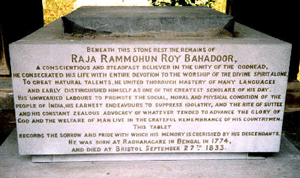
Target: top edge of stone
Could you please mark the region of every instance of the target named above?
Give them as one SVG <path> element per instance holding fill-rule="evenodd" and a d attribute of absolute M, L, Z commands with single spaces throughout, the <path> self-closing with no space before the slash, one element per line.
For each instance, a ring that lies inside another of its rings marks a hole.
<path fill-rule="evenodd" d="M 141 32 L 155 31 L 157 32 L 161 31 L 180 32 L 196 32 L 209 29 L 225 29 L 232 32 L 234 28 L 233 17 L 222 13 L 210 8 L 204 7 L 150 7 L 114 7 L 84 6 L 63 17 L 62 19 L 64 23 L 64 33 L 83 33 L 89 31 L 112 33 L 126 33 L 133 34 Z"/>
<path fill-rule="evenodd" d="M 177 15 L 182 16 L 197 15 L 198 18 L 199 16 L 200 15 L 205 16 L 209 15 L 211 16 L 224 17 L 228 17 L 232 18 L 232 16 L 222 13 L 213 9 L 201 6 L 193 7 L 179 7 L 161 6 L 157 7 L 151 6 L 132 6 L 134 7 L 126 6 L 83 6 L 66 15 L 68 17 L 91 17 L 114 16 L 129 17 L 138 15 L 147 16 L 145 15 L 158 16 L 164 16 Z"/>
<path fill-rule="evenodd" d="M 25 37 L 24 38 L 10 44 L 10 45 L 31 45 L 29 44 L 38 45 L 64 45 L 69 44 L 73 45 L 90 44 L 113 44 L 111 43 L 120 44 L 133 44 L 137 43 L 142 44 L 152 44 L 171 43 L 184 44 L 188 43 L 195 44 L 201 43 L 210 44 L 249 44 L 254 45 L 259 44 L 276 45 L 280 44 L 287 45 L 285 44 L 291 45 L 288 43 L 270 36 L 250 28 L 238 23 L 235 23 L 235 30 L 239 35 L 235 37 L 206 37 L 197 36 L 198 33 L 172 33 L 168 38 L 165 38 L 164 33 L 171 34 L 168 32 L 163 32 L 157 37 L 152 37 L 153 32 L 146 33 L 147 37 L 132 36 L 125 34 L 117 36 L 112 35 L 108 35 L 100 36 L 93 38 L 86 38 L 86 34 L 77 34 L 83 37 L 76 37 L 76 34 L 63 34 L 63 23 L 61 18 L 59 18 L 44 27 Z M 187 35 L 178 37 L 177 34 Z M 218 33 L 218 30 L 213 31 Z M 194 36 L 189 36 L 191 34 Z"/>

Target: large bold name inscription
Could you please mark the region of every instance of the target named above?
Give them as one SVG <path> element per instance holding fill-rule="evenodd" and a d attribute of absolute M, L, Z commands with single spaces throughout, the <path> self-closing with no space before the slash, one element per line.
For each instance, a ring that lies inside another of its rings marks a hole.
<path fill-rule="evenodd" d="M 18 53 L 20 46 L 16 45 L 11 48 L 18 54 L 11 55 L 19 60 L 12 63 L 19 148 L 20 154 L 83 154 L 116 153 L 223 152 L 275 152 L 279 150 L 288 70 L 288 64 L 281 61 L 289 55 L 289 45 L 270 45 L 266 47 L 248 44 L 222 44 L 200 43 L 184 44 L 179 42 L 178 44 L 164 43 L 144 44 L 133 43 L 114 45 L 109 44 L 51 45 L 22 45 L 22 53 Z"/>

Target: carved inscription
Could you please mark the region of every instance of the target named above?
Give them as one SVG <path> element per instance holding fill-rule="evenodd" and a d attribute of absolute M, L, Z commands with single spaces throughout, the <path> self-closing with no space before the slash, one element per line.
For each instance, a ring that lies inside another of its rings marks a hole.
<path fill-rule="evenodd" d="M 80 45 L 73 49 L 57 46 L 56 51 L 52 49 L 50 53 L 59 53 L 60 58 L 43 55 L 37 57 L 43 62 L 34 62 L 25 69 L 19 68 L 14 70 L 13 76 L 15 93 L 15 104 L 18 129 L 18 136 L 21 154 L 66 154 L 99 153 L 145 153 L 168 152 L 241 152 L 276 151 L 278 145 L 273 146 L 274 139 L 279 144 L 283 114 L 285 94 L 285 86 L 288 74 L 287 67 L 274 67 L 272 64 L 280 59 L 273 56 L 267 59 L 269 52 L 265 50 L 260 53 L 256 51 L 260 48 L 253 49 L 253 53 L 247 48 L 216 45 L 88 45 Z"/>

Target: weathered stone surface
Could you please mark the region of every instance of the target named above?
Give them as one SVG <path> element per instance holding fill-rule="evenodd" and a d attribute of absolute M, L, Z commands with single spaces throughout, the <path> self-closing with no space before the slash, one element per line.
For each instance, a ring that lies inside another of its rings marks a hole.
<path fill-rule="evenodd" d="M 93 39 L 59 38 L 62 30 L 61 20 L 58 21 L 11 45 L 12 68 L 19 141 L 19 153 L 23 155 L 80 154 L 148 153 L 163 153 L 236 152 L 278 152 L 280 143 L 290 50 L 289 44 L 253 30 L 236 23 L 236 28 L 240 35 L 236 38 L 209 38 L 185 37 L 169 39 L 159 39 L 132 37 L 128 38 L 108 37 Z M 23 65 L 28 63 L 32 64 L 24 69 Z M 222 143 L 217 142 L 216 138 L 223 139 Z M 215 136 L 209 135 L 216 132 Z"/>
<path fill-rule="evenodd" d="M 109 33 L 124 33 L 135 34 L 141 32 L 147 32 L 151 31 L 158 32 L 162 31 L 181 32 L 196 32 L 211 29 L 221 29 L 225 28 L 233 32 L 233 17 L 205 7 L 131 7 L 82 7 L 77 10 L 69 14 L 62 18 L 64 23 L 64 32 L 69 33 L 84 32 L 91 31 Z"/>
<path fill-rule="evenodd" d="M 133 161 L 131 158 L 130 161 L 121 161 L 99 162 L 89 161 L 91 162 L 56 163 L 32 163 L 29 156 L 22 156 L 18 155 L 17 145 L 17 133 L 14 131 L 0 148 L 0 168 L 1 177 L 9 178 L 12 177 L 41 177 L 46 178 L 61 177 L 70 178 L 93 177 L 177 177 L 207 177 L 227 177 L 263 178 L 268 177 L 299 177 L 300 173 L 300 152 L 284 137 L 282 138 L 281 145 L 281 152 L 273 155 L 264 160 L 191 160 L 169 161 Z"/>

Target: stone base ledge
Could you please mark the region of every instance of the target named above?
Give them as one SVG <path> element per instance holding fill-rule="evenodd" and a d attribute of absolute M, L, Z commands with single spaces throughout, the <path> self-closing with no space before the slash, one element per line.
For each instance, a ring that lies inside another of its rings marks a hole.
<path fill-rule="evenodd" d="M 247 153 L 187 153 L 183 154 L 173 153 L 175 154 L 169 153 L 170 154 L 163 153 L 165 154 L 107 154 L 73 155 L 38 155 L 40 156 L 35 155 L 31 156 L 33 162 L 39 163 L 44 162 L 66 162 L 99 161 L 126 161 L 130 160 L 141 161 L 151 161 L 162 160 L 166 161 L 183 160 L 196 160 L 215 159 L 236 160 L 261 159 L 265 159 L 265 157 L 259 155 L 255 156 L 251 156 L 251 154 Z"/>

